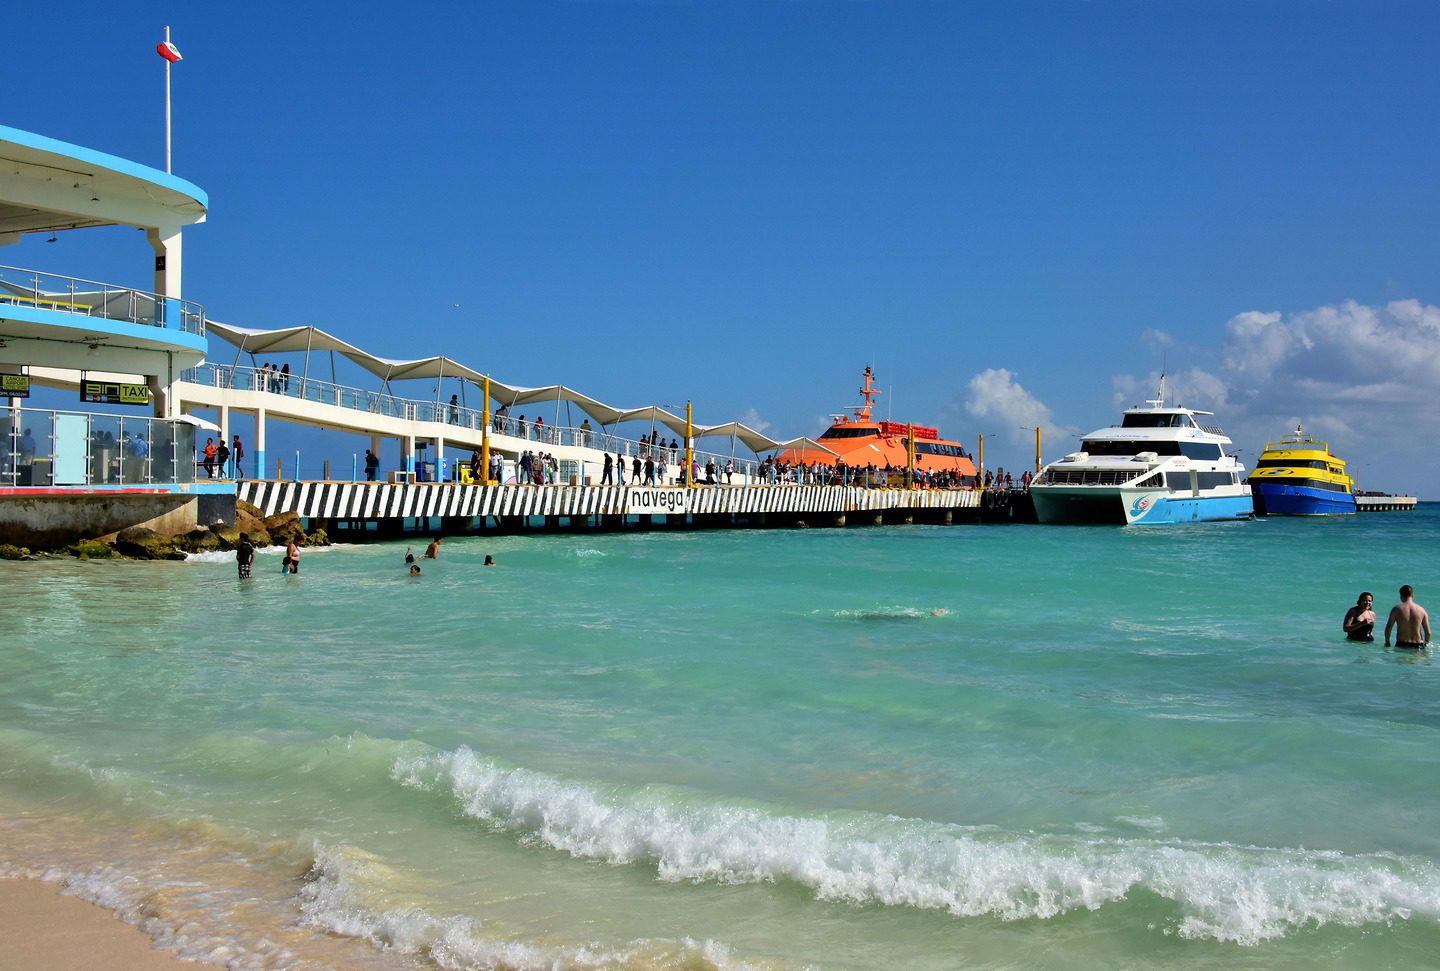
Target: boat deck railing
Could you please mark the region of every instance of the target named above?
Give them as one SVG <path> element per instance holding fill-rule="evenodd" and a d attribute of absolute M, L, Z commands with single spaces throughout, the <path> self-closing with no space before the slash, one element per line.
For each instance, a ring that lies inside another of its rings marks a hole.
<path fill-rule="evenodd" d="M 1111 486 L 1122 485 L 1136 477 L 1136 472 L 1127 471 L 1051 469 L 1043 472 L 1034 480 L 1033 485 L 1092 485 Z"/>
<path fill-rule="evenodd" d="M 0 304 L 29 307 L 164 328 L 174 328 L 190 334 L 204 335 L 204 308 L 196 303 L 151 292 L 33 270 L 0 265 Z"/>

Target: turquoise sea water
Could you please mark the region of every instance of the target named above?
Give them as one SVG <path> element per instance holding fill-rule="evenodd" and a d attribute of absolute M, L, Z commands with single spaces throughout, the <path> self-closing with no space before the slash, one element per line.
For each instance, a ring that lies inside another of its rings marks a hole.
<path fill-rule="evenodd" d="M 1421 602 L 1440 607 L 1440 510 L 1161 528 L 907 527 L 449 539 L 421 578 L 404 576 L 402 544 L 308 552 L 299 577 L 278 576 L 278 555 L 262 556 L 249 582 L 219 558 L 181 563 L 2 562 L 7 634 L 0 645 L 0 873 L 62 880 L 187 954 L 241 967 L 472 968 L 1352 968 L 1436 966 L 1440 949 L 1440 671 L 1431 655 L 1343 641 L 1338 622 L 1361 588 L 1373 591 L 1382 616 L 1408 581 Z"/>

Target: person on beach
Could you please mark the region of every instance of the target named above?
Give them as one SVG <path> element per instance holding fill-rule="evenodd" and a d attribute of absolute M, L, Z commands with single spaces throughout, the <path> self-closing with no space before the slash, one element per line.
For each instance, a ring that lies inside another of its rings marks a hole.
<path fill-rule="evenodd" d="M 236 550 L 236 559 L 239 579 L 251 578 L 252 573 L 252 567 L 255 553 L 253 545 L 247 536 L 242 535 Z"/>
<path fill-rule="evenodd" d="M 1391 632 L 1394 627 L 1397 637 L 1394 645 L 1400 648 L 1417 649 L 1427 647 L 1431 637 L 1431 631 L 1428 614 L 1425 608 L 1413 601 L 1414 590 L 1407 584 L 1398 588 L 1401 602 L 1393 607 L 1389 614 L 1384 632 L 1385 646 L 1391 646 Z"/>
<path fill-rule="evenodd" d="M 1355 605 L 1347 611 L 1342 622 L 1342 628 L 1348 640 L 1355 641 L 1374 641 L 1373 630 L 1377 618 L 1373 611 L 1373 595 L 1369 592 L 1361 592 Z"/>
<path fill-rule="evenodd" d="M 282 572 L 284 571 L 284 567 L 287 566 L 290 574 L 298 574 L 298 568 L 301 554 L 301 550 L 296 539 L 292 538 L 287 547 L 286 557 L 282 563 Z"/>
<path fill-rule="evenodd" d="M 426 549 L 423 558 L 434 559 L 438 559 L 438 553 L 440 548 L 442 537 L 436 536 Z"/>

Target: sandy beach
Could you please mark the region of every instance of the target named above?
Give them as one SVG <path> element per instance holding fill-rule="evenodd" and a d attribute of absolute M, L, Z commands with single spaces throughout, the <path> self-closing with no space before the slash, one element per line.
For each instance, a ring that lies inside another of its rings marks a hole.
<path fill-rule="evenodd" d="M 146 933 L 119 920 L 105 909 L 78 898 L 61 894 L 57 884 L 27 879 L 0 879 L 0 948 L 4 954 L 3 966 L 9 971 L 80 971 L 104 967 L 113 971 L 161 971 L 178 968 L 204 968 L 215 966 L 186 960 L 153 948 Z"/>

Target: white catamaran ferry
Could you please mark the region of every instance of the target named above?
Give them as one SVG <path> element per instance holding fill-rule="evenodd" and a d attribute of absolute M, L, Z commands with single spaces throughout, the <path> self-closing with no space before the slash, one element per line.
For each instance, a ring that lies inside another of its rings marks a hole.
<path fill-rule="evenodd" d="M 1234 520 L 1253 517 L 1251 490 L 1245 482 L 1245 468 L 1225 450 L 1232 442 L 1219 428 L 1201 425 L 1195 418 L 1214 413 L 1164 405 L 1163 378 L 1159 395 L 1144 406 L 1125 410 L 1122 424 L 1098 430 L 1084 437 L 1081 450 L 1045 466 L 1030 487 L 1039 523 L 1099 523 L 1145 525 Z"/>

